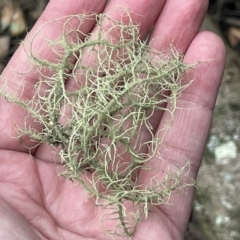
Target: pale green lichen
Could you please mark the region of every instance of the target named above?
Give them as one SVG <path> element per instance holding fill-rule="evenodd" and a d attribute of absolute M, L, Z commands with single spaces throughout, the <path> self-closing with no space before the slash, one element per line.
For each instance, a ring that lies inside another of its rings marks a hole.
<path fill-rule="evenodd" d="M 179 95 L 189 85 L 181 85 L 182 75 L 191 67 L 182 63 L 182 58 L 172 46 L 170 53 L 164 54 L 149 47 L 146 42 L 141 40 L 139 34 L 139 26 L 132 22 L 127 12 L 128 24 L 115 21 L 102 14 L 86 16 L 86 15 L 69 16 L 63 27 L 63 34 L 57 39 L 48 43 L 56 55 L 55 61 L 49 61 L 40 57 L 41 53 L 35 55 L 32 50 L 29 57 L 39 73 L 39 80 L 36 86 L 36 93 L 30 101 L 24 101 L 16 97 L 7 95 L 3 87 L 1 93 L 8 100 L 19 104 L 29 112 L 29 116 L 42 126 L 42 130 L 38 131 L 29 126 L 21 130 L 21 135 L 27 135 L 39 143 L 46 143 L 52 146 L 59 154 L 62 162 L 65 166 L 66 170 L 62 175 L 79 182 L 89 193 L 91 197 L 95 199 L 96 205 L 100 205 L 104 208 L 115 209 L 111 214 L 101 219 L 120 219 L 117 229 L 105 229 L 109 233 L 131 237 L 134 233 L 137 223 L 142 219 L 147 217 L 152 206 L 167 203 L 173 190 L 180 188 L 186 184 L 181 182 L 181 174 L 184 168 L 171 174 L 167 173 L 165 178 L 161 183 L 153 177 L 150 186 L 144 187 L 138 184 L 137 175 L 139 171 L 151 171 L 145 164 L 158 153 L 159 146 L 165 140 L 158 138 L 151 125 L 150 120 L 154 112 L 160 110 L 171 115 L 173 120 Z M 94 34 L 86 35 L 79 30 L 84 21 L 95 18 L 99 30 Z M 74 82 L 77 87 L 73 90 L 68 90 L 65 84 L 70 82 Z M 73 29 L 70 24 L 72 20 L 79 21 L 79 29 Z M 125 205 L 132 202 L 132 211 L 127 210 Z M 171 123 L 169 123 L 167 128 L 162 130 L 166 135 Z M 104 29 L 102 25 L 107 23 L 108 29 Z M 146 141 L 143 137 L 143 132 L 148 136 Z M 30 43 L 32 47 L 36 35 Z M 165 107 L 171 102 L 171 108 Z M 85 61 L 91 58 L 91 63 Z M 80 40 L 80 36 L 85 40 Z"/>

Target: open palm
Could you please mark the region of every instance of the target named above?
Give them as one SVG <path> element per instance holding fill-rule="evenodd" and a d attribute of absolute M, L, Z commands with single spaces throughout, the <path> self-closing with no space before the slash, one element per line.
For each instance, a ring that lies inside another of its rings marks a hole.
<path fill-rule="evenodd" d="M 171 163 L 181 168 L 188 160 L 191 164 L 190 172 L 188 178 L 196 178 L 211 122 L 213 110 L 224 66 L 224 47 L 220 39 L 212 33 L 206 32 L 198 32 L 205 14 L 207 6 L 207 1 L 199 0 L 160 0 L 142 0 L 138 1 L 128 0 L 113 0 L 109 1 L 85 0 L 60 1 L 52 0 L 49 4 L 34 28 L 26 38 L 30 39 L 41 25 L 50 20 L 71 14 L 108 12 L 119 7 L 125 7 L 135 14 L 131 17 L 136 23 L 140 23 L 142 36 L 146 35 L 154 24 L 151 39 L 157 38 L 152 44 L 154 48 L 161 50 L 169 47 L 171 43 L 181 52 L 185 54 L 184 63 L 195 63 L 199 61 L 212 60 L 198 66 L 192 73 L 185 77 L 184 82 L 194 78 L 193 84 L 181 93 L 180 99 L 184 102 L 184 108 L 189 106 L 193 103 L 199 107 L 190 111 L 184 110 L 176 110 L 174 123 L 165 140 L 167 147 L 162 150 L 161 154 L 166 160 L 161 164 L 161 169 L 167 169 Z M 26 112 L 18 106 L 7 102 L 1 97 L 0 108 L 0 231 L 0 239 L 97 239 L 101 240 L 110 239 L 104 232 L 99 223 L 104 210 L 95 206 L 94 201 L 88 198 L 88 193 L 78 184 L 57 175 L 62 172 L 63 168 L 62 164 L 56 164 L 55 158 L 48 146 L 42 145 L 32 149 L 32 155 L 29 155 L 29 147 L 34 147 L 32 142 L 27 138 L 21 139 L 13 138 L 16 134 L 16 126 L 23 126 Z M 194 189 L 190 187 L 187 192 L 176 192 L 172 197 L 170 206 L 158 206 L 149 214 L 149 218 L 141 222 L 138 226 L 133 239 L 137 240 L 146 239 L 158 240 L 163 239 L 183 239 L 190 213 Z M 21 85 L 27 86 L 22 96 L 25 99 L 29 99 L 33 96 L 37 79 L 36 73 L 30 72 L 24 78 L 12 70 L 16 69 L 22 73 L 28 69 L 29 61 L 22 47 L 19 48 L 4 71 L 1 77 L 8 78 L 9 93 L 15 93 Z M 167 115 L 154 115 L 153 129 L 161 128 L 161 124 L 166 121 Z M 59 35 L 60 28 L 49 25 L 45 37 L 52 39 Z M 94 29 L 94 22 L 90 21 L 84 25 L 83 31 L 87 33 Z M 149 173 L 140 173 L 139 177 L 143 184 Z M 38 48 L 41 44 L 40 35 L 35 41 L 34 47 Z M 151 163 L 153 167 L 160 163 L 156 157 Z M 51 54 L 45 52 L 46 58 L 51 59 Z M 109 228 L 113 227 L 115 223 L 109 222 Z M 117 10 L 113 18 L 118 19 Z M 115 239 L 124 239 L 122 236 Z"/>

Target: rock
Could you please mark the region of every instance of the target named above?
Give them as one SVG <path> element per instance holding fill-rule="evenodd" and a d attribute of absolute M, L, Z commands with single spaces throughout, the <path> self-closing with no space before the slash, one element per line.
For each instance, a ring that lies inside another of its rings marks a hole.
<path fill-rule="evenodd" d="M 233 26 L 229 28 L 228 34 L 228 38 L 229 42 L 232 47 L 237 47 L 237 46 L 240 42 L 240 28 L 236 27 L 233 27 Z"/>
<path fill-rule="evenodd" d="M 234 134 L 233 137 L 233 138 L 235 141 L 239 141 L 240 140 L 240 136 L 238 134 Z"/>
<path fill-rule="evenodd" d="M 211 135 L 209 138 L 207 145 L 208 150 L 212 153 L 213 153 L 215 149 L 219 144 L 219 140 L 217 136 L 215 135 Z"/>
<path fill-rule="evenodd" d="M 39 18 L 46 6 L 46 2 L 48 1 L 45 0 L 39 0 L 35 2 L 35 6 L 36 6 L 35 10 L 32 10 L 30 14 L 31 14 L 31 17 L 35 20 L 37 20 Z"/>
<path fill-rule="evenodd" d="M 4 65 L 0 63 L 0 75 L 2 73 L 4 69 Z"/>
<path fill-rule="evenodd" d="M 234 175 L 231 173 L 226 173 L 224 176 L 225 183 L 231 184 L 231 183 L 234 179 Z"/>
<path fill-rule="evenodd" d="M 15 37 L 20 35 L 26 32 L 27 26 L 26 21 L 25 21 L 23 13 L 20 7 L 15 7 L 14 13 L 13 14 L 12 21 L 9 28 L 9 33 L 10 31 L 11 36 Z"/>
<path fill-rule="evenodd" d="M 7 54 L 9 49 L 10 43 L 10 37 L 6 35 L 7 36 L 0 36 L 0 59 L 3 59 Z"/>
<path fill-rule="evenodd" d="M 27 24 L 24 18 L 24 15 L 20 7 L 15 1 L 14 5 L 13 2 L 9 0 L 1 1 L 0 6 L 1 11 L 0 12 L 0 33 L 9 28 L 9 32 L 11 36 L 15 37 L 20 35 L 24 33 L 26 31 L 27 25 Z"/>
<path fill-rule="evenodd" d="M 230 142 L 221 145 L 217 147 L 216 147 L 214 152 L 215 154 L 216 164 L 219 165 L 225 165 L 229 163 L 231 159 L 235 159 L 237 156 L 237 147 L 234 141 L 228 141 Z"/>
<path fill-rule="evenodd" d="M 220 226 L 219 227 L 223 225 L 225 225 L 230 222 L 230 217 L 222 215 L 220 215 L 216 218 L 215 222 L 216 226 Z"/>
<path fill-rule="evenodd" d="M 7 28 L 9 27 L 12 21 L 12 18 L 14 13 L 14 9 L 12 1 L 8 0 L 10 1 L 3 1 L 0 6 L 1 11 L 0 12 L 0 32 L 2 32 Z"/>
<path fill-rule="evenodd" d="M 221 202 L 224 207 L 229 210 L 232 210 L 233 208 L 233 207 L 227 200 L 225 196 L 221 196 Z"/>

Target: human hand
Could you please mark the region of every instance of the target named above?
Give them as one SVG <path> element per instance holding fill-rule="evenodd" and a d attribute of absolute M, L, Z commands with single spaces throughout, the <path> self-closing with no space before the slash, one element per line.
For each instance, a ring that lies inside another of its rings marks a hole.
<path fill-rule="evenodd" d="M 141 24 L 141 36 L 145 35 L 156 20 L 156 23 L 150 38 L 158 41 L 153 41 L 152 46 L 159 50 L 168 48 L 172 42 L 176 49 L 185 54 L 184 62 L 191 63 L 213 59 L 197 66 L 191 73 L 184 78 L 185 83 L 194 78 L 193 84 L 181 93 L 180 100 L 184 102 L 184 108 L 191 107 L 193 103 L 199 107 L 191 111 L 182 109 L 175 112 L 173 124 L 165 139 L 166 148 L 161 149 L 161 154 L 165 160 L 160 166 L 163 171 L 173 164 L 181 168 L 189 160 L 191 164 L 190 173 L 186 176 L 190 179 L 196 178 L 207 137 L 211 121 L 213 109 L 221 79 L 224 65 L 224 47 L 220 39 L 212 33 L 206 32 L 198 32 L 207 7 L 207 1 L 200 0 L 186 1 L 171 0 L 163 1 L 154 0 L 128 1 L 113 0 L 106 6 L 106 1 L 86 0 L 66 2 L 54 0 L 50 2 L 42 16 L 27 38 L 30 39 L 41 25 L 50 20 L 71 14 L 108 12 L 118 7 L 125 7 L 136 14 L 132 17 L 134 21 Z M 0 236 L 5 239 L 108 239 L 98 222 L 103 210 L 96 207 L 93 201 L 87 200 L 88 194 L 81 186 L 58 176 L 63 166 L 56 164 L 49 148 L 44 145 L 32 149 L 32 157 L 28 152 L 28 148 L 35 145 L 25 137 L 21 142 L 17 138 L 13 138 L 16 126 L 23 126 L 26 111 L 13 104 L 7 103 L 5 99 L 1 99 L 0 152 L 1 159 L 0 166 L 0 209 L 1 219 L 5 224 L 0 224 Z M 183 239 L 190 213 L 194 190 L 190 188 L 185 191 L 174 193 L 170 201 L 171 206 L 158 206 L 149 214 L 149 218 L 139 223 L 133 238 L 137 240 L 146 239 Z M 25 72 L 28 68 L 29 60 L 21 46 L 17 51 L 2 74 L 3 77 L 8 79 L 9 88 L 12 93 L 16 92 L 22 84 L 27 86 L 22 96 L 26 101 L 33 96 L 37 79 L 36 72 L 31 72 L 23 77 L 13 72 L 17 65 L 18 72 Z M 157 114 L 152 122 L 154 130 L 160 129 L 169 116 Z M 58 27 L 49 25 L 45 35 L 49 39 L 53 39 L 60 34 Z M 151 173 L 139 172 L 139 178 L 143 184 L 149 178 Z M 94 22 L 86 22 L 84 32 L 89 32 L 94 27 Z M 35 41 L 35 48 L 41 47 L 41 40 L 40 35 Z M 151 163 L 151 167 L 159 166 L 159 162 L 156 156 Z M 53 56 L 44 52 L 46 58 L 50 60 Z M 118 19 L 119 15 L 111 16 Z M 158 172 L 160 179 L 162 172 Z M 119 236 L 115 239 L 124 239 Z"/>

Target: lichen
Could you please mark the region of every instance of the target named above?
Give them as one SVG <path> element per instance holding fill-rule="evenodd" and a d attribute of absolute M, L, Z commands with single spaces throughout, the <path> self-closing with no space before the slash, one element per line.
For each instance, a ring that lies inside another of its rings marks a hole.
<path fill-rule="evenodd" d="M 104 229 L 111 234 L 124 235 L 128 237 L 133 236 L 137 223 L 141 220 L 148 217 L 149 211 L 153 206 L 167 203 L 173 190 L 183 187 L 186 184 L 181 182 L 182 169 L 173 173 L 166 173 L 165 179 L 161 182 L 153 177 L 150 186 L 139 185 L 137 176 L 140 171 L 151 171 L 150 167 L 146 167 L 146 163 L 159 153 L 159 146 L 164 142 L 164 138 L 159 139 L 151 124 L 150 119 L 155 111 L 162 111 L 171 115 L 173 121 L 179 95 L 190 83 L 182 85 L 182 77 L 185 71 L 193 67 L 183 63 L 183 57 L 171 46 L 168 55 L 153 49 L 147 44 L 147 40 L 140 40 L 139 25 L 133 23 L 130 15 L 126 12 L 128 23 L 116 21 L 103 14 L 97 15 L 77 15 L 67 17 L 63 28 L 62 35 L 48 43 L 57 56 L 53 62 L 40 57 L 41 53 L 37 54 L 30 50 L 29 57 L 39 74 L 39 78 L 35 87 L 37 91 L 31 100 L 25 101 L 18 97 L 7 94 L 4 86 L 1 90 L 1 94 L 9 101 L 17 103 L 27 110 L 31 118 L 43 127 L 40 131 L 28 125 L 20 131 L 20 136 L 27 135 L 40 144 L 45 142 L 57 151 L 66 170 L 61 175 L 78 182 L 88 191 L 91 198 L 95 199 L 96 205 L 114 210 L 107 216 L 103 217 L 101 221 L 113 218 L 119 219 L 119 223 L 116 229 Z M 86 19 L 95 19 L 97 27 L 97 32 L 87 35 L 79 30 Z M 70 23 L 74 20 L 79 22 L 79 28 L 73 29 Z M 161 130 L 164 137 L 171 126 L 171 121 L 166 128 Z M 39 32 L 32 38 L 31 49 L 37 36 Z M 68 88 L 69 83 L 75 84 L 74 90 Z M 143 134 L 148 136 L 147 140 L 143 138 Z M 132 207 L 129 212 L 129 202 Z"/>

